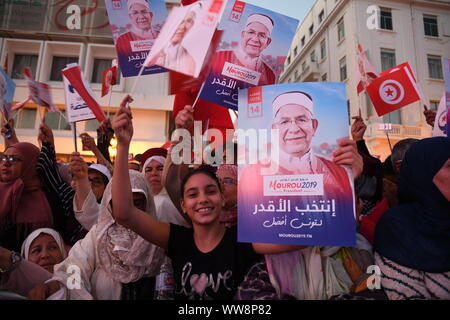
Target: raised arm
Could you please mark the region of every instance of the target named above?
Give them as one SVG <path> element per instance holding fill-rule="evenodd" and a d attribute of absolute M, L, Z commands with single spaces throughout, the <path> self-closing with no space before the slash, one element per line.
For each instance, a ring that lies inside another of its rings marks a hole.
<path fill-rule="evenodd" d="M 116 134 L 117 142 L 117 149 L 114 174 L 112 185 L 112 208 L 114 219 L 120 224 L 134 231 L 148 241 L 164 249 L 168 249 L 168 244 L 170 228 L 168 224 L 159 221 L 142 211 L 136 208 L 133 204 L 132 192 L 128 167 L 128 152 L 133 133 L 132 117 L 130 109 L 126 105 L 133 100 L 128 94 L 122 102 L 119 110 L 114 117 L 113 122 L 113 128 Z"/>
<path fill-rule="evenodd" d="M 1 133 L 3 135 L 5 142 L 5 149 L 9 147 L 14 144 L 19 142 L 14 127 L 14 119 L 10 119 L 2 126 Z"/>
<path fill-rule="evenodd" d="M 188 164 L 182 164 L 178 165 L 173 163 L 172 158 L 172 148 L 180 142 L 178 141 L 173 141 L 165 161 L 163 173 L 163 184 L 165 187 L 170 198 L 178 210 L 185 220 L 191 223 L 190 218 L 185 214 L 183 212 L 181 208 L 179 199 L 181 198 L 180 190 L 181 182 L 185 176 L 189 171 Z M 175 119 L 176 130 L 182 129 L 191 130 L 194 122 L 193 114 L 194 110 L 190 105 L 186 105 L 177 115 Z"/>
<path fill-rule="evenodd" d="M 72 152 L 70 160 L 70 169 L 72 174 L 72 178 L 76 185 L 75 201 L 74 202 L 76 206 L 75 210 L 80 210 L 82 207 L 91 189 L 90 183 L 88 177 L 88 166 L 78 152 Z"/>
<path fill-rule="evenodd" d="M 94 139 L 88 134 L 83 132 L 80 136 L 83 146 L 87 149 L 93 152 L 97 159 L 98 163 L 106 166 L 109 170 L 112 175 L 113 172 L 113 167 L 110 161 L 108 161 L 95 143 Z"/>

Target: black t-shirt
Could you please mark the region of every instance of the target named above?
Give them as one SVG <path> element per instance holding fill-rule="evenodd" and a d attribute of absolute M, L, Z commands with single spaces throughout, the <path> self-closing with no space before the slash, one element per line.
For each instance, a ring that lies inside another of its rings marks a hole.
<path fill-rule="evenodd" d="M 176 287 L 175 292 L 175 299 L 182 300 L 231 300 L 249 268 L 259 259 L 260 255 L 255 253 L 250 243 L 237 243 L 237 227 L 228 228 L 219 244 L 211 251 L 207 253 L 200 252 L 195 244 L 193 233 L 193 229 L 186 228 L 172 224 L 170 226 L 170 235 L 168 247 L 168 256 L 172 259 L 172 263 Z"/>

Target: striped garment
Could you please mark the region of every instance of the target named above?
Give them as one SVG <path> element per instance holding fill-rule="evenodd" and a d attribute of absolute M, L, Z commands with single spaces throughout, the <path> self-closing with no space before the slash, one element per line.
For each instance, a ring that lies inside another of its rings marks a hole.
<path fill-rule="evenodd" d="M 50 143 L 44 142 L 42 145 L 41 151 L 36 168 L 39 176 L 47 193 L 51 193 L 56 198 L 52 200 L 59 200 L 63 212 L 53 212 L 55 223 L 55 229 L 62 235 L 64 240 L 67 245 L 73 246 L 78 240 L 83 239 L 87 232 L 76 219 L 73 210 L 73 199 L 75 195 L 75 190 L 63 180 L 58 170 L 55 150 Z"/>
<path fill-rule="evenodd" d="M 430 273 L 412 269 L 402 266 L 376 253 L 375 254 L 375 263 L 381 268 L 381 284 L 385 292 L 388 296 L 390 300 L 419 299 L 442 299 L 446 300 L 450 299 L 450 272 L 442 273 Z"/>

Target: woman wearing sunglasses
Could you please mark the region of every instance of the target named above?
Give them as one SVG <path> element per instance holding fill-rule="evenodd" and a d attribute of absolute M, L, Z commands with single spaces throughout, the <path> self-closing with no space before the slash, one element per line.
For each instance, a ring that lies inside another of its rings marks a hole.
<path fill-rule="evenodd" d="M 33 231 L 39 228 L 52 228 L 53 224 L 52 213 L 48 202 L 42 189 L 41 183 L 36 170 L 36 166 L 40 152 L 38 148 L 30 143 L 21 142 L 8 147 L 0 158 L 0 246 L 4 247 L 10 250 L 16 251 L 20 251 L 20 246 L 28 235 Z"/>

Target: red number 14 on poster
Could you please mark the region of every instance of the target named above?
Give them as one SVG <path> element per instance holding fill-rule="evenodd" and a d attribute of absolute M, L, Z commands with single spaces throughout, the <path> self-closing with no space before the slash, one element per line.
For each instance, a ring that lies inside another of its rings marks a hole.
<path fill-rule="evenodd" d="M 245 7 L 245 2 L 239 1 L 235 1 L 233 8 L 230 14 L 229 20 L 233 22 L 239 23 L 243 12 Z"/>

